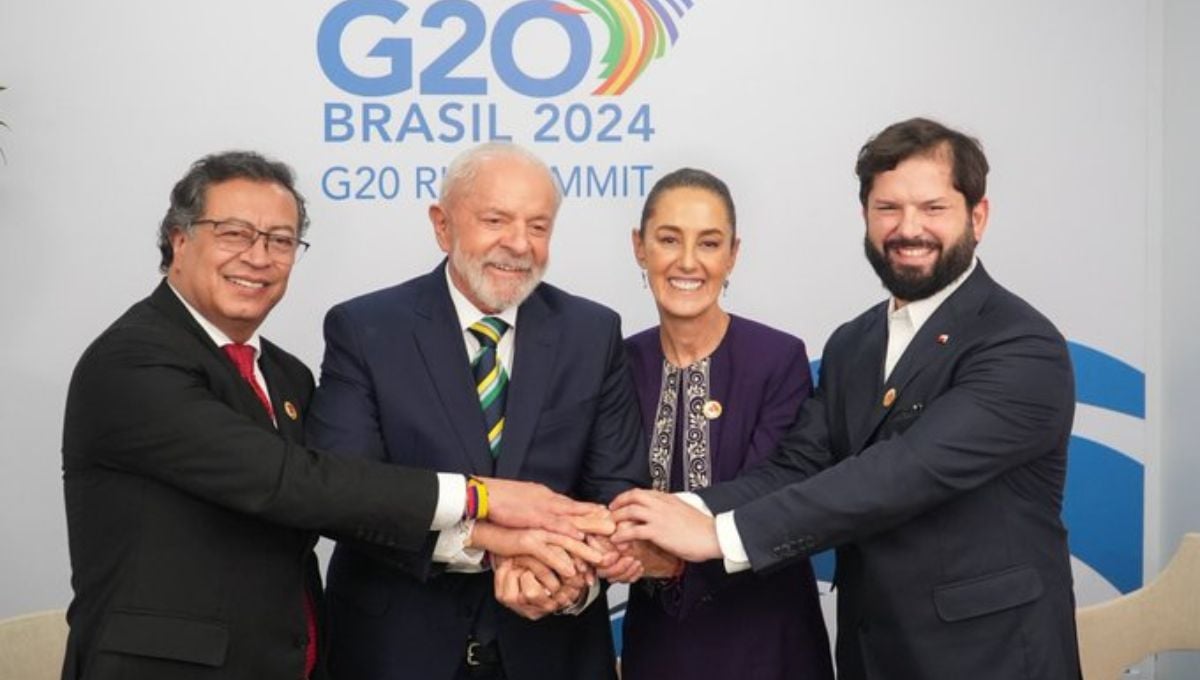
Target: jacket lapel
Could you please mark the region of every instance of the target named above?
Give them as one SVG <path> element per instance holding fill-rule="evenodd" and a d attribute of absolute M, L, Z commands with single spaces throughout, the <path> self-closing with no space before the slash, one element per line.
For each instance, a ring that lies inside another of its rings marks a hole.
<path fill-rule="evenodd" d="M 176 294 L 169 286 L 164 278 L 151 296 L 151 303 L 190 335 L 198 343 L 197 348 L 201 350 L 201 354 L 222 367 L 216 373 L 210 372 L 211 379 L 225 381 L 231 389 L 222 393 L 236 395 L 236 403 L 229 404 L 239 412 L 250 417 L 256 422 L 270 429 L 276 429 L 270 418 L 250 384 L 243 379 L 234 365 L 192 316 Z"/>
<path fill-rule="evenodd" d="M 528 451 L 545 398 L 551 384 L 559 345 L 561 330 L 555 320 L 556 312 L 548 305 L 538 288 L 521 306 L 517 318 L 512 377 L 508 390 L 504 430 L 497 463 L 497 475 L 501 477 L 517 477 Z"/>
<path fill-rule="evenodd" d="M 263 338 L 262 343 L 262 354 L 259 364 L 265 380 L 275 416 L 275 427 L 286 440 L 299 443 L 304 442 L 303 427 L 300 409 L 302 405 L 296 389 L 275 357 L 275 347 Z"/>
<path fill-rule="evenodd" d="M 864 437 L 856 443 L 855 454 L 872 438 L 893 408 L 902 402 L 909 403 L 911 399 L 905 400 L 905 387 L 926 368 L 951 356 L 952 342 L 966 333 L 968 320 L 975 317 L 993 284 L 981 264 L 977 264 L 975 272 L 951 295 L 944 301 L 918 331 L 898 361 L 882 390 L 875 393 L 876 398 L 870 418 L 862 431 Z M 885 406 L 885 394 L 894 389 L 894 398 Z M 884 321 L 884 347 L 886 352 L 886 321 Z"/>
<path fill-rule="evenodd" d="M 849 455 L 857 455 L 862 449 L 865 441 L 878 424 L 879 406 L 883 392 L 883 370 L 887 340 L 887 312 L 889 303 L 885 301 L 872 310 L 868 323 L 862 334 L 861 346 L 850 357 L 857 363 L 848 380 L 843 397 L 847 414 L 847 425 L 850 442 Z"/>
<path fill-rule="evenodd" d="M 474 474 L 491 475 L 493 471 L 493 462 L 488 448 L 483 416 L 472 379 L 462 334 L 446 283 L 444 263 L 426 277 L 417 305 L 416 311 L 421 320 L 414 329 L 416 342 L 443 409 L 447 414 L 469 470 Z"/>

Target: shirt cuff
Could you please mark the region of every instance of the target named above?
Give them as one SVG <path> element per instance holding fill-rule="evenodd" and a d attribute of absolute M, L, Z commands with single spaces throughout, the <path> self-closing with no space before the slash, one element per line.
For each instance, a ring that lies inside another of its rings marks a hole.
<path fill-rule="evenodd" d="M 482 562 L 486 551 L 478 548 L 470 548 L 464 547 L 476 521 L 469 519 L 460 521 L 450 528 L 440 531 L 432 555 L 432 561 L 446 564 L 447 571 L 469 573 L 480 572 L 484 570 Z"/>
<path fill-rule="evenodd" d="M 679 492 L 674 494 L 677 498 L 710 517 L 714 515 L 699 495 L 692 492 Z"/>
<path fill-rule="evenodd" d="M 454 473 L 439 473 L 437 474 L 438 484 L 438 498 L 430 530 L 438 531 L 452 528 L 462 520 L 466 499 L 466 481 L 463 475 Z"/>
<path fill-rule="evenodd" d="M 557 614 L 576 616 L 584 612 L 597 598 L 601 592 L 601 588 L 599 580 L 595 580 L 590 587 L 586 597 L 568 607 L 561 609 Z"/>
<path fill-rule="evenodd" d="M 751 566 L 750 561 L 734 520 L 734 511 L 727 511 L 716 516 L 715 525 L 719 546 L 724 559 L 724 565 L 726 572 L 730 574 L 748 570 Z"/>

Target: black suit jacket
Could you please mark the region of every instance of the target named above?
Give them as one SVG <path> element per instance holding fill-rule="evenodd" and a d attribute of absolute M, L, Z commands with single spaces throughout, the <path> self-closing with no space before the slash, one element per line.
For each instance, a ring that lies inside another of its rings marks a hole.
<path fill-rule="evenodd" d="M 425 538 L 436 500 L 436 482 L 431 472 L 370 465 L 303 448 L 303 418 L 314 386 L 310 372 L 296 359 L 264 339 L 260 363 L 278 418 L 278 431 L 249 385 L 163 282 L 151 296 L 133 306 L 87 349 L 75 369 L 67 398 L 63 450 L 64 485 L 75 596 L 67 615 L 71 628 L 63 674 L 64 680 L 153 680 L 196 678 L 296 680 L 302 676 L 307 635 L 303 605 L 305 587 L 319 596 L 319 580 L 312 548 L 319 530 L 395 546 L 418 546 Z"/>
<path fill-rule="evenodd" d="M 520 307 L 501 454 L 494 462 L 487 447 L 483 418 L 442 264 L 428 275 L 339 304 L 328 313 L 325 325 L 326 350 L 309 425 L 309 436 L 318 445 L 392 463 L 534 481 L 573 497 L 604 502 L 628 487 L 648 484 L 648 467 L 640 443 L 637 403 L 624 355 L 619 319 L 612 311 L 542 283 Z M 385 555 L 348 541 L 338 543 L 328 572 L 332 670 L 337 676 L 357 680 L 409 678 L 424 680 L 451 677 L 463 660 L 468 635 L 482 624 L 497 637 L 508 678 L 612 678 L 614 662 L 608 616 L 603 596 L 579 616 L 553 616 L 531 623 L 498 606 L 492 594 L 492 574 L 446 574 L 430 560 L 436 535 L 431 533 L 422 550 Z"/>
<path fill-rule="evenodd" d="M 754 570 L 767 570 L 837 545 L 838 625 L 837 659 L 840 679 L 1064 680 L 1079 677 L 1069 554 L 1060 515 L 1074 402 L 1073 377 L 1065 342 L 1052 324 L 1026 303 L 997 285 L 980 265 L 920 329 L 885 383 L 881 375 L 887 339 L 886 302 L 837 329 L 826 346 L 818 389 L 767 464 L 733 482 L 700 493 L 715 512 L 736 508 L 734 518 Z"/>

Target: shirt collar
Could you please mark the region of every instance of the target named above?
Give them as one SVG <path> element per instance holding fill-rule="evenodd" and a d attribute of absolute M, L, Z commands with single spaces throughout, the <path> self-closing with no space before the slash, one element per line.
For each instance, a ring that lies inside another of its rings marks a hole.
<path fill-rule="evenodd" d="M 228 344 L 237 344 L 194 308 L 187 301 L 168 281 L 168 286 L 195 320 L 217 346 L 222 347 Z M 254 347 L 256 357 L 261 355 L 261 338 L 256 330 L 244 344 Z"/>
<path fill-rule="evenodd" d="M 515 329 L 517 314 L 520 306 L 514 306 L 494 314 L 488 314 L 478 309 L 456 286 L 451 277 L 449 260 L 445 267 L 445 276 L 454 308 L 459 322 L 459 326 L 464 332 L 473 324 L 486 316 L 492 316 L 505 321 L 510 329 Z"/>
<path fill-rule="evenodd" d="M 914 331 L 920 329 L 927 320 L 932 316 L 945 300 L 957 290 L 974 271 L 978 262 L 977 257 L 973 257 L 972 261 L 967 270 L 949 284 L 929 297 L 919 300 L 910 302 L 898 310 L 896 308 L 896 301 L 894 297 L 890 299 L 888 313 L 891 320 L 907 317 Z"/>

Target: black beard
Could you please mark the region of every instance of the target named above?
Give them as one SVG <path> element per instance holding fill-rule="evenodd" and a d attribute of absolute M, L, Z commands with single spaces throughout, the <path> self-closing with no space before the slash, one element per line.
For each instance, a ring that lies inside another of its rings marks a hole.
<path fill-rule="evenodd" d="M 971 223 L 969 220 L 962 236 L 950 245 L 948 249 L 943 249 L 930 274 L 925 276 L 908 268 L 896 269 L 890 265 L 884 251 L 874 248 L 868 237 L 864 237 L 865 255 L 884 286 L 893 296 L 902 301 L 910 302 L 927 298 L 943 289 L 966 271 L 972 262 L 976 244 Z M 901 247 L 907 244 L 902 240 L 893 240 L 892 247 Z M 889 248 L 886 241 L 883 248 Z"/>

